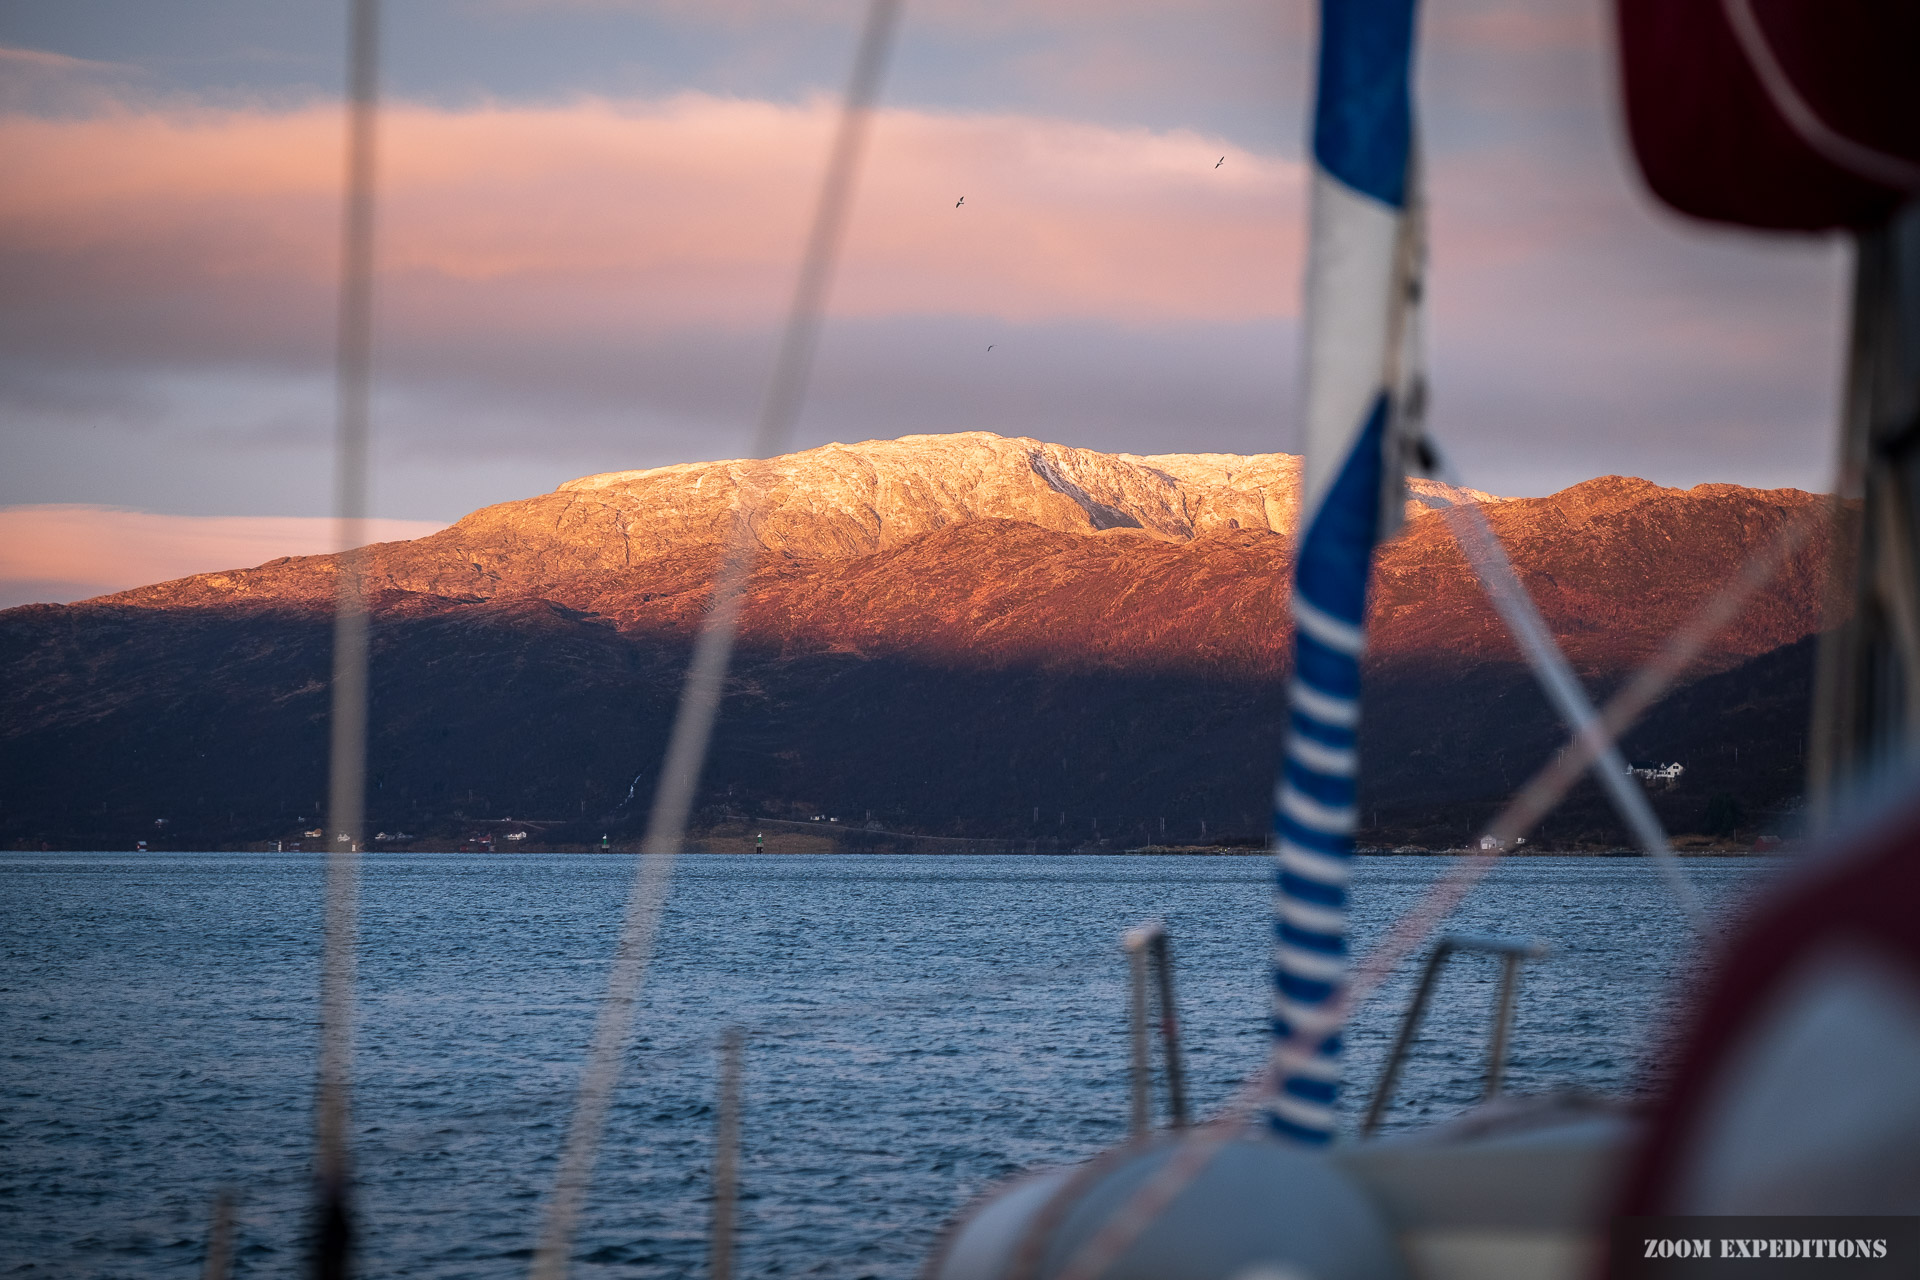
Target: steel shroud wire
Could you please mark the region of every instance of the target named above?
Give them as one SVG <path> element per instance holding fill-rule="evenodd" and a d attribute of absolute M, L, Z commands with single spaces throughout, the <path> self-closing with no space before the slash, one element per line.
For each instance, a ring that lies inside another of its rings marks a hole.
<path fill-rule="evenodd" d="M 752 520 L 763 468 L 749 468 L 737 499 L 732 526 L 681 693 L 606 988 L 578 1088 L 575 1107 L 530 1270 L 533 1280 L 559 1280 L 567 1274 L 573 1235 L 624 1058 L 676 858 L 680 850 L 723 689 L 748 581 L 759 551 Z M 763 461 L 783 451 L 803 405 L 868 128 L 898 24 L 901 0 L 870 0 L 787 319 L 753 439 L 752 460 Z"/>

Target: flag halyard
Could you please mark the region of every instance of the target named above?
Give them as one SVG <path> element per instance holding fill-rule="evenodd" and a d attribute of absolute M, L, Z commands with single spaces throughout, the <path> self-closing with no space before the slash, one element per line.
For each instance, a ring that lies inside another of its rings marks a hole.
<path fill-rule="evenodd" d="M 1406 460 L 1417 442 L 1421 393 L 1417 370 L 1419 278 L 1423 256 L 1411 96 L 1415 0 L 1323 0 L 1307 291 L 1305 452 L 1293 598 L 1295 661 L 1285 753 L 1275 792 L 1274 843 L 1276 858 L 1272 1023 L 1277 1065 L 1266 1115 L 1272 1131 L 1308 1145 L 1330 1142 L 1335 1128 L 1341 1053 L 1338 1013 L 1345 986 L 1347 889 L 1357 821 L 1357 736 L 1367 591 L 1374 548 L 1400 522 Z"/>

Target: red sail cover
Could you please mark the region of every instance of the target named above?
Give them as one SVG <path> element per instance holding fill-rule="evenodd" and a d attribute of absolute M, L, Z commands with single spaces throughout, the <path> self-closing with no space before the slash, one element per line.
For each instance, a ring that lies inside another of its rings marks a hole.
<path fill-rule="evenodd" d="M 1830 852 L 1779 887 L 1735 930 L 1680 1043 L 1679 1064 L 1625 1182 L 1618 1215 L 1920 1215 L 1920 895 L 1920 798 L 1919 794 L 1847 848 Z"/>
<path fill-rule="evenodd" d="M 1805 230 L 1873 226 L 1920 191 L 1920 4 L 1913 0 L 1617 0 L 1627 123 L 1638 162 L 1651 189 L 1672 207 L 1697 217 L 1763 228 Z"/>

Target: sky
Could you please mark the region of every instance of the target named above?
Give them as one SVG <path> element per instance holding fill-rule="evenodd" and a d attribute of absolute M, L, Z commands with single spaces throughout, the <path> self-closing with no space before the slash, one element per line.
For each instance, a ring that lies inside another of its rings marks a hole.
<path fill-rule="evenodd" d="M 383 29 L 373 512 L 418 531 L 585 474 L 739 455 L 747 445 L 864 5 L 833 0 L 388 0 Z M 1134 453 L 1296 450 L 1306 133 L 1316 9 L 1298 0 L 909 0 L 863 170 L 798 445 L 975 429 Z M 332 350 L 343 160 L 344 0 L 11 0 L 0 17 L 0 451 L 0 604 L 67 598 L 183 573 L 325 546 L 333 421 Z M 1525 496 L 1617 471 L 1668 483 L 1827 487 L 1844 331 L 1847 252 L 1835 238 L 1766 236 L 1694 224 L 1654 206 L 1626 153 L 1601 0 L 1432 0 L 1422 5 L 1417 100 L 1433 213 L 1429 332 L 1433 432 L 1471 486 Z M 146 558 L 113 555 L 137 527 Z"/>

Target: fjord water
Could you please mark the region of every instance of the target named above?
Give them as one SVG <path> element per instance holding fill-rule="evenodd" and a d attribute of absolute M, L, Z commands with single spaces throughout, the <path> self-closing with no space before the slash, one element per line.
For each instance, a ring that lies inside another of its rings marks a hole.
<path fill-rule="evenodd" d="M 1021 1169 L 1079 1159 L 1123 1137 L 1126 1109 L 1125 972 L 1117 941 L 1126 926 L 1159 915 L 1171 928 L 1192 1088 L 1204 1113 L 1260 1061 L 1265 1033 L 1268 862 L 1262 857 L 915 857 L 767 855 L 683 858 L 579 1241 L 577 1276 L 687 1276 L 704 1267 L 715 1041 L 728 1023 L 748 1027 L 739 1273 L 752 1276 L 912 1277 L 949 1214 L 993 1182 Z M 115 1277 L 198 1275 L 208 1209 L 219 1187 L 239 1194 L 239 1276 L 299 1273 L 315 1044 L 321 869 L 315 854 L 0 854 L 0 1275 Z M 524 1273 L 633 864 L 626 855 L 372 855 L 364 860 L 354 1127 L 364 1276 L 505 1277 Z M 1700 974 L 1688 928 L 1650 867 L 1638 859 L 1532 857 L 1504 862 L 1448 927 L 1539 936 L 1556 949 L 1524 977 L 1508 1086 L 1632 1091 L 1672 1023 L 1674 995 Z M 1477 1095 L 1495 967 L 1462 956 L 1441 985 L 1391 1123 L 1422 1124 L 1459 1111 Z M 1445 870 L 1448 859 L 1375 857 L 1358 861 L 1354 933 L 1364 946 Z M 1357 1112 L 1408 992 L 1411 961 L 1352 1028 L 1347 1111 Z M 1775 863 L 1719 858 L 1689 864 L 1708 901 L 1725 914 L 1758 889 Z"/>

